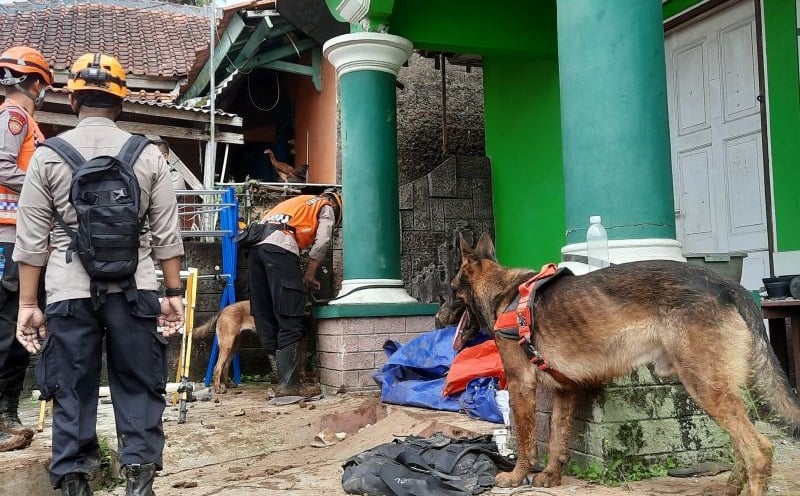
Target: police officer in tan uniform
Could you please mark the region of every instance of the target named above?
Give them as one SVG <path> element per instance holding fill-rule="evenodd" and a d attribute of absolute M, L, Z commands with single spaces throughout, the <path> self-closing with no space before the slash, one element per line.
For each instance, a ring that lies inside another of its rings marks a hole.
<path fill-rule="evenodd" d="M 28 446 L 35 432 L 21 424 L 18 414 L 18 405 L 29 360 L 29 354 L 15 338 L 18 303 L 18 273 L 16 264 L 12 260 L 16 230 L 18 199 L 28 165 L 35 148 L 44 138 L 33 116 L 43 101 L 46 87 L 53 83 L 52 73 L 44 57 L 35 49 L 24 46 L 15 46 L 0 54 L 0 81 L 5 91 L 5 99 L 0 107 L 0 245 L 4 249 L 5 267 L 0 288 L 0 452 Z"/>
<path fill-rule="evenodd" d="M 179 275 L 183 246 L 178 227 L 177 206 L 166 163 L 156 147 L 148 144 L 132 166 L 141 190 L 140 218 L 148 224 L 151 232 L 140 236 L 137 268 L 135 275 L 136 291 L 131 301 L 111 283 L 102 306 L 91 304 L 90 279 L 78 257 L 67 259 L 71 238 L 60 226 L 52 230 L 52 243 L 48 243 L 56 211 L 73 230 L 77 230 L 76 212 L 69 200 L 72 168 L 51 148 L 42 146 L 33 154 L 19 202 L 19 220 L 14 258 L 20 264 L 20 306 L 17 337 L 30 352 L 42 351 L 36 371 L 42 394 L 53 398 L 51 482 L 65 494 L 81 496 L 92 495 L 87 479 L 101 463 L 96 433 L 96 421 L 103 341 L 105 337 L 109 382 L 113 398 L 120 458 L 127 481 L 127 496 L 152 496 L 155 470 L 161 470 L 164 441 L 162 415 L 165 407 L 166 363 L 166 339 L 183 324 L 183 292 Z M 86 54 L 73 63 L 68 84 L 70 103 L 79 120 L 77 127 L 59 135 L 85 158 L 117 154 L 130 136 L 113 122 L 119 117 L 126 92 L 125 72 L 115 58 L 100 54 Z M 36 303 L 38 275 L 46 263 L 47 306 L 44 315 Z M 164 275 L 165 297 L 159 303 L 154 260 L 158 260 Z"/>
<path fill-rule="evenodd" d="M 338 192 L 327 191 L 320 195 L 302 195 L 283 201 L 266 213 L 264 221 L 270 227 L 269 234 L 249 252 L 249 272 L 251 308 L 261 343 L 270 356 L 275 355 L 278 383 L 275 396 L 299 395 L 309 397 L 320 393 L 318 385 L 302 385 L 299 378 L 303 361 L 298 346 L 303 334 L 302 318 L 305 312 L 306 291 L 319 288 L 316 273 L 330 245 L 334 226 L 341 221 L 342 200 Z M 300 251 L 309 249 L 309 264 L 304 274 L 300 269 Z"/>

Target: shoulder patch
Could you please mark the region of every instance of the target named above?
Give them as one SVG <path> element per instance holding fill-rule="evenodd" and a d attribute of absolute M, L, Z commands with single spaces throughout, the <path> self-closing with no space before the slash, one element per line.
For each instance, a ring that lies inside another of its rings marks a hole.
<path fill-rule="evenodd" d="M 8 130 L 13 134 L 17 135 L 21 133 L 27 123 L 27 118 L 25 114 L 21 112 L 13 110 L 9 110 Z"/>

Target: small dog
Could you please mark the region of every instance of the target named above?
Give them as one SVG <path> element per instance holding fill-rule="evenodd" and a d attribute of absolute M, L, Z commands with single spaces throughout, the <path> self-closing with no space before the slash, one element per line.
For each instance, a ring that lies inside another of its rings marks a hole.
<path fill-rule="evenodd" d="M 255 333 L 256 329 L 254 318 L 251 314 L 250 300 L 237 302 L 226 307 L 204 324 L 193 329 L 193 338 L 199 339 L 206 338 L 214 331 L 216 331 L 219 352 L 213 374 L 213 388 L 216 393 L 225 393 L 228 387 L 234 387 L 228 375 L 232 358 L 239 348 L 241 333 L 247 331 Z"/>
<path fill-rule="evenodd" d="M 565 275 L 553 279 L 533 296 L 530 356 L 518 342 L 520 336 L 509 336 L 504 329 L 494 334 L 507 379 L 513 420 L 517 427 L 519 454 L 514 471 L 498 473 L 495 482 L 498 487 L 520 486 L 535 461 L 535 393 L 538 385 L 554 392 L 547 466 L 533 480 L 533 486 L 560 486 L 563 467 L 568 463 L 573 412 L 582 389 L 598 385 L 652 362 L 659 376 L 677 375 L 693 399 L 731 436 L 735 462 L 725 490 L 726 495 L 764 496 L 772 467 L 772 444 L 753 426 L 742 394 L 750 386 L 786 421 L 800 427 L 800 400 L 789 388 L 788 381 L 768 343 L 760 309 L 745 288 L 706 269 L 674 261 L 654 260 L 621 264 L 579 276 Z M 461 266 L 451 281 L 452 300 L 444 303 L 436 321 L 447 325 L 466 310 L 469 319 L 477 319 L 479 325 L 465 325 L 459 340 L 465 341 L 474 328 L 492 328 L 510 306 L 521 284 L 537 273 L 526 269 L 511 269 L 498 265 L 492 240 L 484 234 L 474 249 L 461 237 Z"/>

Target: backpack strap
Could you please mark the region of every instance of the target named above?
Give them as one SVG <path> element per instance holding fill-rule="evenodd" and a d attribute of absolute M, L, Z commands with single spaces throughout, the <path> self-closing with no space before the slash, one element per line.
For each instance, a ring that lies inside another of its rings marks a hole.
<path fill-rule="evenodd" d="M 131 135 L 125 143 L 116 157 L 122 163 L 132 168 L 136 161 L 147 145 L 153 143 L 147 138 L 140 135 Z"/>
<path fill-rule="evenodd" d="M 48 139 L 41 143 L 40 146 L 44 146 L 49 148 L 62 158 L 72 170 L 73 172 L 77 171 L 81 164 L 85 162 L 85 158 L 68 142 L 60 137 L 56 136 Z M 66 222 L 58 210 L 54 208 L 53 213 L 56 222 L 67 234 L 70 237 L 71 241 L 66 253 L 66 262 L 71 263 L 72 259 L 72 255 L 77 248 L 77 234 Z"/>
<path fill-rule="evenodd" d="M 86 160 L 69 142 L 58 136 L 47 139 L 39 145 L 50 148 L 57 154 L 69 165 L 73 172 L 77 170 L 81 164 L 85 162 Z"/>

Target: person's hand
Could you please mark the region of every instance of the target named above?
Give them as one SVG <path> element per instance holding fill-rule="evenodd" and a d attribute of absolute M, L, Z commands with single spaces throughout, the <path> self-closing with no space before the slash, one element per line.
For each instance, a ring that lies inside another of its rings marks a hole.
<path fill-rule="evenodd" d="M 309 263 L 303 277 L 303 283 L 307 291 L 316 291 L 320 289 L 320 282 L 316 278 L 316 274 L 320 264 L 319 262 L 312 259 Z"/>
<path fill-rule="evenodd" d="M 177 296 L 175 297 L 164 297 L 161 302 L 161 313 L 158 319 L 158 324 L 162 329 L 162 336 L 169 337 L 179 330 L 184 325 L 184 306 L 182 297 Z"/>
<path fill-rule="evenodd" d="M 33 354 L 38 352 L 47 334 L 44 314 L 38 306 L 23 306 L 19 308 L 17 320 L 16 333 L 16 338 L 29 353 Z"/>
<path fill-rule="evenodd" d="M 321 285 L 319 281 L 315 278 L 313 274 L 309 275 L 307 272 L 304 276 L 303 281 L 306 290 L 311 291 L 316 291 L 320 289 Z"/>

